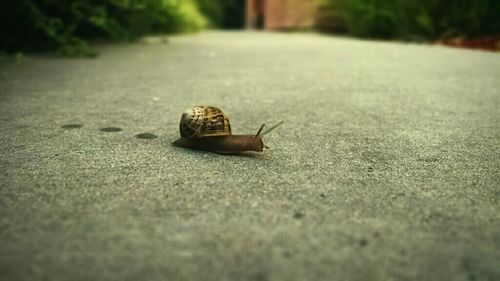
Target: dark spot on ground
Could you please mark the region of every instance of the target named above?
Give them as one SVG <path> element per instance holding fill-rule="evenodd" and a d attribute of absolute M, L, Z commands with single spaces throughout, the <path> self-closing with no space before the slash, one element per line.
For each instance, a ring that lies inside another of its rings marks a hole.
<path fill-rule="evenodd" d="M 81 124 L 64 124 L 66 125 L 62 125 L 61 128 L 66 129 L 78 129 L 83 127 L 83 125 Z"/>
<path fill-rule="evenodd" d="M 268 275 L 266 272 L 258 272 L 254 274 L 253 275 L 251 279 L 251 280 L 260 281 L 265 281 L 269 280 Z"/>
<path fill-rule="evenodd" d="M 368 240 L 367 240 L 363 238 L 359 240 L 359 242 L 360 246 L 364 247 L 364 246 L 368 245 Z"/>
<path fill-rule="evenodd" d="M 373 167 L 368 167 L 368 172 L 373 172 L 374 171 Z"/>
<path fill-rule="evenodd" d="M 326 195 L 323 193 L 321 193 L 320 196 L 322 198 L 326 198 Z"/>
<path fill-rule="evenodd" d="M 139 133 L 141 134 L 136 134 L 136 137 L 140 139 L 153 139 L 157 138 L 157 136 L 151 133 Z"/>
<path fill-rule="evenodd" d="M 122 131 L 122 129 L 117 127 L 107 127 L 99 129 L 100 131 L 105 132 L 118 132 Z"/>
<path fill-rule="evenodd" d="M 285 258 L 291 258 L 292 256 L 292 255 L 291 251 L 286 250 L 282 253 Z"/>
<path fill-rule="evenodd" d="M 294 214 L 294 218 L 299 219 L 303 218 L 305 215 L 304 213 L 300 211 L 296 211 Z"/>

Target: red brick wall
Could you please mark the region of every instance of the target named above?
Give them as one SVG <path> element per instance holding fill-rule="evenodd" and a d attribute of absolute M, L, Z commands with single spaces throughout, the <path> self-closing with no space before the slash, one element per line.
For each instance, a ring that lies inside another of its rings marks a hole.
<path fill-rule="evenodd" d="M 287 0 L 268 0 L 265 4 L 265 29 L 270 30 L 279 28 L 284 25 L 286 21 L 287 11 L 287 6 L 286 4 Z"/>
<path fill-rule="evenodd" d="M 257 28 L 258 14 L 262 14 L 264 22 L 263 28 L 267 30 L 271 30 L 288 29 L 312 27 L 314 23 L 314 19 L 317 6 L 316 4 L 316 0 L 247 0 L 246 11 L 246 24 L 247 28 Z"/>
<path fill-rule="evenodd" d="M 261 20 L 265 20 L 263 19 L 265 12 L 265 1 L 267 0 L 247 0 L 246 3 L 246 9 L 245 13 L 246 17 L 245 20 L 245 24 L 247 28 L 261 28 L 257 25 L 259 25 L 259 17 L 263 17 L 262 18 Z"/>

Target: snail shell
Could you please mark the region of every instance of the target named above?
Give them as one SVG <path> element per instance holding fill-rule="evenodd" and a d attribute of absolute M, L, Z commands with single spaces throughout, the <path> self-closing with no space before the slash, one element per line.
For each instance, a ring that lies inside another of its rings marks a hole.
<path fill-rule="evenodd" d="M 218 108 L 211 106 L 195 106 L 195 107 L 185 110 L 181 116 L 180 125 L 180 133 L 181 137 L 189 139 L 212 136 L 224 136 L 231 135 L 231 126 L 228 117 Z"/>

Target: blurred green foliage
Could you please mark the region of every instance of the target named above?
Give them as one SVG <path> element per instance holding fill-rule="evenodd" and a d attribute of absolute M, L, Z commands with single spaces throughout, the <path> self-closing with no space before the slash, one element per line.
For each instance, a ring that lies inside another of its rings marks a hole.
<path fill-rule="evenodd" d="M 245 10 L 245 0 L 197 0 L 197 2 L 201 12 L 207 17 L 210 23 L 213 27 L 228 29 L 234 29 L 243 28 L 244 24 Z"/>
<path fill-rule="evenodd" d="M 131 40 L 145 34 L 186 32 L 195 31 L 203 27 L 206 23 L 206 19 L 198 10 L 197 3 L 193 0 L 1 0 L 0 5 L 0 49 L 7 53 L 57 50 L 66 55 L 73 56 L 92 56 L 96 55 L 88 48 L 87 39 L 107 39 L 115 41 Z"/>
<path fill-rule="evenodd" d="M 462 36 L 469 37 L 476 37 L 500 34 L 500 0 L 494 0 L 374 0 L 319 0 L 321 5 L 328 6 L 339 11 L 347 25 L 349 32 L 356 36 L 382 38 L 399 38 L 413 40 L 445 38 Z"/>

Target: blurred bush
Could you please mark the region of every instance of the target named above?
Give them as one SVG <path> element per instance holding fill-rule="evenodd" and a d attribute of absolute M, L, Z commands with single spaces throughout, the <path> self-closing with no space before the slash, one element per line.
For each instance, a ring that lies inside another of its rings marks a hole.
<path fill-rule="evenodd" d="M 228 29 L 236 29 L 243 28 L 244 24 L 245 10 L 245 0 L 197 0 L 197 2 L 201 12 L 207 17 L 212 27 Z"/>
<path fill-rule="evenodd" d="M 186 32 L 198 30 L 206 24 L 205 17 L 200 13 L 194 0 L 1 0 L 0 5 L 0 50 L 10 53 L 21 51 L 25 52 L 54 50 L 58 50 L 64 54 L 77 56 L 84 55 L 90 56 L 95 55 L 88 47 L 87 40 L 92 39 L 109 39 L 114 41 L 131 40 L 145 34 Z"/>
<path fill-rule="evenodd" d="M 496 35 L 500 34 L 500 0 L 421 0 L 417 1 L 411 0 L 320 0 L 320 6 L 338 10 L 350 33 L 357 36 L 381 38 L 399 38 L 413 40 L 459 37 L 463 36 L 472 38 L 481 36 Z"/>

